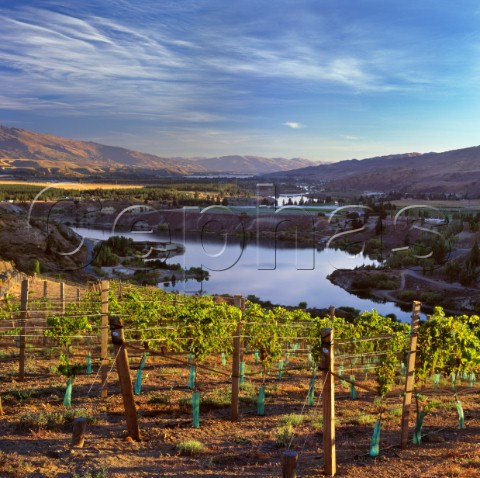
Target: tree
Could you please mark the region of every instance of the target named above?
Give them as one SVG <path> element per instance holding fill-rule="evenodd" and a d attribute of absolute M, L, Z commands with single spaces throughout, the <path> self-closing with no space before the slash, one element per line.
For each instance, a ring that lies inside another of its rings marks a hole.
<path fill-rule="evenodd" d="M 474 264 L 467 259 L 466 263 L 465 264 L 465 268 L 460 278 L 460 283 L 465 286 L 473 285 L 475 284 L 477 279 L 478 273 Z"/>
<path fill-rule="evenodd" d="M 459 264 L 456 260 L 452 260 L 447 263 L 445 267 L 445 272 L 447 280 L 451 282 L 455 282 L 458 278 L 460 274 L 461 270 L 461 268 Z"/>
<path fill-rule="evenodd" d="M 474 243 L 467 259 L 467 261 L 471 263 L 475 267 L 479 265 L 480 263 L 480 251 L 478 243 L 478 241 L 474 241 L 476 242 Z"/>
<path fill-rule="evenodd" d="M 94 259 L 92 263 L 93 265 L 98 267 L 107 266 L 107 267 L 112 266 L 116 266 L 119 262 L 119 258 L 112 250 L 109 246 L 103 243 L 100 243 L 94 246 L 93 253 Z"/>

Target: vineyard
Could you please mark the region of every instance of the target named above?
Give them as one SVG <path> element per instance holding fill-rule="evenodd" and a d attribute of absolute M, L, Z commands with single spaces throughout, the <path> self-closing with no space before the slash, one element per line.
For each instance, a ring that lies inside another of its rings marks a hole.
<path fill-rule="evenodd" d="M 282 476 L 310 476 L 328 475 L 360 476 L 475 476 L 480 467 L 479 432 L 480 316 L 448 316 L 439 308 L 425 321 L 419 321 L 420 303 L 414 302 L 411 323 L 402 323 L 371 310 L 350 321 L 337 317 L 333 306 L 328 317 L 313 317 L 301 309 L 265 308 L 239 297 L 186 296 L 149 287 L 138 287 L 106 281 L 78 290 L 50 283 L 32 293 L 30 281 L 23 280 L 21 294 L 6 294 L 0 304 L 0 432 L 5 438 L 0 446 L 0 476 L 140 476 Z M 440 461 L 446 448 L 452 453 L 447 463 Z"/>

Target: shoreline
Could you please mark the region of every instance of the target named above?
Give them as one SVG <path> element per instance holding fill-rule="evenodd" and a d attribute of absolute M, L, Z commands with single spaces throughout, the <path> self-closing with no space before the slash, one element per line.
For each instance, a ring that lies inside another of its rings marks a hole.
<path fill-rule="evenodd" d="M 436 306 L 440 306 L 445 312 L 456 315 L 461 315 L 465 313 L 473 313 L 475 309 L 475 303 L 480 293 L 480 289 L 463 287 L 458 284 L 454 284 L 439 280 L 433 280 L 419 276 L 415 271 L 404 270 L 400 271 L 389 271 L 378 269 L 359 268 L 354 270 L 344 269 L 338 269 L 326 278 L 335 285 L 358 297 L 366 297 L 373 300 L 382 300 L 394 303 L 401 308 L 411 306 L 414 299 L 422 303 L 422 308 L 432 312 Z M 396 277 L 401 283 L 398 289 L 387 289 L 373 288 L 359 289 L 354 286 L 359 279 L 371 279 L 377 275 L 387 273 Z M 443 305 L 438 303 L 438 300 L 433 300 L 433 304 L 428 301 L 429 295 L 433 298 L 437 298 L 440 294 L 443 298 Z M 400 294 L 411 296 L 411 300 L 407 300 L 397 296 Z M 405 276 L 413 275 L 413 280 L 405 281 Z"/>

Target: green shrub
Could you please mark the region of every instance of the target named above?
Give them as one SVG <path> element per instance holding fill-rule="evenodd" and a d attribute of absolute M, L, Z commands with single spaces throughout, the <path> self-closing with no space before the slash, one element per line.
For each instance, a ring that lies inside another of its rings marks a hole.
<path fill-rule="evenodd" d="M 301 425 L 305 421 L 306 417 L 305 415 L 299 414 L 288 414 L 290 415 L 283 416 L 280 420 L 280 425 L 283 426 L 291 426 L 293 427 Z"/>
<path fill-rule="evenodd" d="M 360 413 L 352 416 L 348 418 L 346 422 L 349 424 L 356 425 L 371 425 L 375 423 L 377 419 L 377 417 L 371 414 L 365 413 Z"/>
<path fill-rule="evenodd" d="M 292 425 L 288 424 L 277 428 L 275 436 L 275 442 L 277 447 L 287 447 L 290 443 L 291 440 L 294 433 L 294 429 Z"/>
<path fill-rule="evenodd" d="M 188 440 L 181 442 L 177 445 L 177 449 L 181 455 L 191 456 L 194 455 L 199 454 L 203 452 L 205 448 L 203 444 L 199 441 L 195 440 Z"/>
<path fill-rule="evenodd" d="M 317 414 L 313 416 L 311 420 L 311 426 L 313 430 L 318 431 L 323 430 L 323 417 L 321 414 Z"/>
<path fill-rule="evenodd" d="M 29 430 L 34 429 L 51 429 L 49 430 L 57 429 L 66 424 L 73 422 L 74 419 L 78 417 L 84 417 L 89 418 L 91 423 L 92 419 L 86 409 L 70 409 L 65 411 L 53 412 L 35 412 L 29 411 L 20 415 L 18 419 L 18 424 L 20 428 Z"/>
<path fill-rule="evenodd" d="M 402 416 L 403 411 L 403 407 L 402 406 L 399 406 L 392 408 L 387 412 L 389 416 L 394 417 L 398 417 Z"/>

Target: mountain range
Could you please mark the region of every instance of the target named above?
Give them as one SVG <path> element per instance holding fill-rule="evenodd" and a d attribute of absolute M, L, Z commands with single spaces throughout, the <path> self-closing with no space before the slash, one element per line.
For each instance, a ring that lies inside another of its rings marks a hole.
<path fill-rule="evenodd" d="M 20 174 L 33 177 L 58 176 L 72 177 L 109 178 L 123 176 L 128 178 L 182 175 L 200 175 L 218 173 L 261 175 L 273 181 L 282 179 L 295 182 L 309 181 L 324 185 L 329 191 L 348 192 L 388 192 L 392 191 L 418 193 L 460 194 L 480 198 L 480 146 L 471 147 L 438 153 L 406 153 L 362 159 L 354 159 L 331 163 L 316 164 L 302 157 L 292 159 L 234 155 L 208 158 L 172 158 L 153 155 L 118 147 L 91 142 L 63 138 L 0 125 L 0 174 Z"/>
<path fill-rule="evenodd" d="M 154 172 L 156 176 L 220 173 L 262 174 L 304 167 L 313 163 L 305 159 L 268 158 L 253 156 L 229 156 L 210 158 L 175 158 L 161 157 L 119 147 L 105 145 L 97 143 L 63 138 L 0 125 L 0 173 L 21 173 L 36 176 L 58 175 L 79 177 L 96 175 L 105 176 L 116 174 L 127 174 L 140 175 Z"/>
<path fill-rule="evenodd" d="M 471 198 L 480 196 L 480 146 L 472 147 L 438 153 L 408 153 L 368 158 L 361 160 L 355 159 L 306 167 L 287 172 L 280 172 L 270 175 L 271 180 L 282 178 L 292 181 L 301 181 L 306 179 L 327 185 L 328 190 L 342 192 L 352 191 L 363 192 L 388 192 L 395 191 L 400 192 L 440 194 L 466 194 Z"/>

